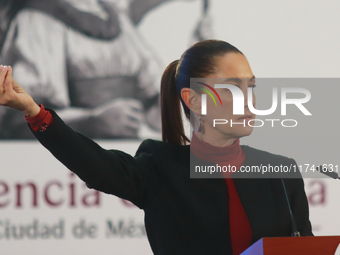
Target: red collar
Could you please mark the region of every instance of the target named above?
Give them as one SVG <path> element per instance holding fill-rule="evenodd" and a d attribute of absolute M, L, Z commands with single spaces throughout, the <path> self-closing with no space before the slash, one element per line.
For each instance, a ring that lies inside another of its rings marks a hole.
<path fill-rule="evenodd" d="M 190 147 L 193 153 L 196 157 L 209 162 L 217 163 L 221 165 L 227 165 L 235 166 L 237 171 L 241 167 L 243 163 L 246 156 L 240 145 L 239 138 L 233 144 L 229 146 L 225 146 L 221 147 L 215 146 L 203 141 L 199 138 L 193 133 L 191 142 Z"/>

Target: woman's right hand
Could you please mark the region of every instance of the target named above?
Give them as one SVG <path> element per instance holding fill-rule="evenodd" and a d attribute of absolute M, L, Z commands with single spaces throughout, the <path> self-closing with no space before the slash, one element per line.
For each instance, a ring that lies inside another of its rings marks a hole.
<path fill-rule="evenodd" d="M 28 117 L 33 117 L 40 112 L 40 108 L 34 101 L 31 96 L 27 94 L 23 88 L 13 79 L 12 74 L 12 68 L 9 66 L 0 66 L 0 105 L 8 106 L 9 107 L 21 111 Z"/>

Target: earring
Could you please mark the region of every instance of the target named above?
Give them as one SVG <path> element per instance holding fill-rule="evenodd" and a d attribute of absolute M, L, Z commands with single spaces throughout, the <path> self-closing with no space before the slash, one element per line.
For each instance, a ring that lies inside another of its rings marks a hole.
<path fill-rule="evenodd" d="M 200 124 L 198 130 L 198 132 L 202 132 L 203 128 L 202 120 L 202 116 L 201 114 L 199 118 Z"/>

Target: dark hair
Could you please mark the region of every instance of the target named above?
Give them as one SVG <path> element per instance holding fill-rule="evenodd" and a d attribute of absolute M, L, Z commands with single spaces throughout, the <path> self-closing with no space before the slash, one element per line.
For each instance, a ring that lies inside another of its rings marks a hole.
<path fill-rule="evenodd" d="M 218 40 L 206 40 L 195 44 L 185 51 L 180 60 L 173 61 L 164 71 L 161 81 L 161 94 L 160 98 L 161 102 L 162 128 L 162 140 L 173 144 L 184 145 L 191 140 L 185 135 L 181 113 L 181 102 L 184 109 L 185 114 L 188 120 L 190 120 L 190 110 L 184 102 L 181 96 L 181 92 L 182 88 L 190 88 L 190 78 L 203 78 L 208 75 L 216 73 L 216 57 L 224 55 L 231 52 L 244 54 L 232 45 L 226 42 Z"/>

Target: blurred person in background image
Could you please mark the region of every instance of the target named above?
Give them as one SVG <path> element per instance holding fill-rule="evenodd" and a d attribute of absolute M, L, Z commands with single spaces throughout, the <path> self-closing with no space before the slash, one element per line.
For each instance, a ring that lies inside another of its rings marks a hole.
<path fill-rule="evenodd" d="M 2 38 L 1 63 L 13 66 L 14 77 L 34 99 L 56 110 L 66 123 L 76 130 L 92 138 L 106 139 L 117 138 L 137 138 L 144 135 L 140 131 L 143 124 L 149 132 L 159 136 L 161 129 L 158 81 L 161 75 L 160 62 L 157 56 L 148 46 L 144 39 L 137 30 L 138 25 L 147 12 L 170 0 L 63 0 L 8 0 L 3 2 L 0 15 L 2 27 Z M 0 112 L 0 139 L 24 139 L 33 137 L 27 130 L 18 113 L 9 109 L 2 108 Z M 202 31 L 209 29 L 207 15 L 203 15 L 195 31 L 194 40 L 200 40 L 209 33 Z"/>
<path fill-rule="evenodd" d="M 226 176 L 221 174 L 220 178 L 190 178 L 191 158 L 203 165 L 210 162 L 225 166 L 230 165 L 236 168 L 265 165 L 280 166 L 297 165 L 294 159 L 264 151 L 240 144 L 240 138 L 251 134 L 254 128 L 249 125 L 223 125 L 213 126 L 213 118 L 224 116 L 236 122 L 255 118 L 245 103 L 243 116 L 233 114 L 233 98 L 229 89 L 216 88 L 221 100 L 221 105 L 215 105 L 211 98 L 207 97 L 207 114 L 202 116 L 202 90 L 190 88 L 190 78 L 220 78 L 227 79 L 229 84 L 236 86 L 242 91 L 247 103 L 247 90 L 255 86 L 255 77 L 245 56 L 240 50 L 227 42 L 216 40 L 208 40 L 197 43 L 185 51 L 181 58 L 172 62 L 165 70 L 161 80 L 160 99 L 162 119 L 162 141 L 147 139 L 142 142 L 134 157 L 118 149 L 106 150 L 87 137 L 75 131 L 62 121 L 56 112 L 36 103 L 12 77 L 12 68 L 6 66 L 0 68 L 0 104 L 15 109 L 24 114 L 33 135 L 60 161 L 69 169 L 78 175 L 89 187 L 130 201 L 145 212 L 145 228 L 153 253 L 158 255 L 191 254 L 238 255 L 262 237 L 279 237 L 290 236 L 294 232 L 284 191 L 285 188 L 298 231 L 303 236 L 312 236 L 308 203 L 304 187 L 304 182 L 299 171 L 291 178 L 250 178 L 246 174 L 243 179 L 234 177 L 241 172 L 230 173 Z M 185 136 L 181 111 L 183 109 L 192 126 L 192 140 Z M 255 106 L 255 95 L 252 89 L 253 102 Z"/>

